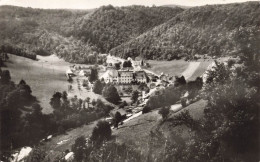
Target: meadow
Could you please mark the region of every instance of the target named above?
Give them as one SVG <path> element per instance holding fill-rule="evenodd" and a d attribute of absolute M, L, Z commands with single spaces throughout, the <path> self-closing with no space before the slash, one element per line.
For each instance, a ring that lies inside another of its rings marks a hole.
<path fill-rule="evenodd" d="M 92 92 L 88 91 L 81 86 L 81 81 L 87 78 L 83 77 L 73 78 L 73 82 L 71 83 L 68 82 L 65 73 L 71 64 L 61 59 L 54 55 L 48 56 L 37 56 L 38 61 L 33 60 L 18 56 L 12 55 L 8 55 L 9 59 L 6 63 L 6 67 L 2 68 L 10 70 L 12 81 L 18 84 L 21 79 L 25 80 L 27 84 L 29 84 L 32 90 L 32 94 L 37 97 L 40 103 L 43 108 L 43 113 L 51 113 L 52 109 L 49 103 L 52 96 L 55 92 L 67 91 L 69 97 L 74 97 L 76 94 L 78 98 L 85 99 L 89 97 L 92 99 L 96 99 L 100 97 Z M 73 86 L 71 90 L 69 90 L 69 85 Z"/>
<path fill-rule="evenodd" d="M 149 70 L 159 75 L 160 74 L 163 72 L 164 74 L 168 74 L 173 77 L 178 76 L 184 75 L 187 80 L 193 80 L 200 76 L 205 72 L 207 68 L 212 62 L 212 60 L 201 60 L 194 62 L 190 62 L 183 60 L 162 61 L 151 60 L 146 61 L 150 64 L 151 68 L 146 68 Z"/>

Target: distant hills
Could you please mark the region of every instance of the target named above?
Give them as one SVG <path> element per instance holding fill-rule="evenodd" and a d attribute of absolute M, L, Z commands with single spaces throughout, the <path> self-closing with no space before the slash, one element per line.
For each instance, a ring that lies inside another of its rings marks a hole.
<path fill-rule="evenodd" d="M 185 9 L 191 8 L 194 6 L 190 6 L 178 5 L 173 4 L 169 4 L 167 5 L 163 5 L 160 7 L 172 7 L 173 8 L 177 7 Z"/>
<path fill-rule="evenodd" d="M 245 34 L 243 39 L 247 39 L 249 44 L 251 37 L 258 37 L 253 33 L 259 33 L 260 21 L 260 4 L 257 2 L 249 2 L 247 3 L 220 5 L 210 5 L 199 7 L 195 7 L 185 10 L 166 22 L 148 31 L 124 44 L 112 49 L 110 52 L 114 55 L 126 58 L 131 57 L 141 56 L 148 59 L 163 59 L 170 60 L 185 57 L 188 59 L 192 59 L 197 55 L 202 55 L 206 54 L 212 56 L 222 56 L 236 54 L 239 50 L 237 37 L 244 31 L 249 34 Z"/>
<path fill-rule="evenodd" d="M 236 41 L 232 39 L 234 34 L 238 33 L 238 29 L 245 30 L 257 30 L 260 25 L 260 6 L 258 2 L 246 2 L 248 3 L 206 6 L 184 9 L 178 6 L 156 7 L 132 6 L 122 7 L 104 6 L 94 10 L 49 10 L 26 8 L 11 6 L 0 6 L 0 44 L 7 44 L 12 47 L 22 49 L 31 54 L 38 54 L 42 55 L 55 54 L 69 62 L 88 63 L 92 53 L 110 53 L 117 56 L 124 57 L 132 57 L 141 56 L 148 59 L 163 59 L 170 60 L 185 57 L 192 60 L 196 54 L 201 55 L 206 54 L 214 56 L 227 55 L 232 54 L 237 51 L 237 45 Z"/>
<path fill-rule="evenodd" d="M 158 7 L 130 6 L 128 7 L 114 7 L 110 5 L 108 6 L 104 6 L 92 11 L 86 10 L 47 10 L 7 6 L 0 6 L 0 39 L 3 44 L 7 43 L 17 47 L 22 48 L 31 53 L 41 54 L 42 53 L 54 53 L 61 57 L 65 58 L 66 61 L 83 63 L 87 62 L 89 54 L 96 52 L 101 53 L 107 53 L 111 49 L 134 38 L 158 25 L 163 23 L 184 10 L 180 8 Z"/>

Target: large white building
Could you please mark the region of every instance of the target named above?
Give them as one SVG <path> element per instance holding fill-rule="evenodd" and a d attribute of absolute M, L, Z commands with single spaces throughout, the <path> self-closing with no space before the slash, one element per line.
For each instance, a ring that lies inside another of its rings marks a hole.
<path fill-rule="evenodd" d="M 109 69 L 100 77 L 101 79 L 103 78 L 105 82 L 105 83 L 109 83 L 126 84 L 130 84 L 134 82 L 145 83 L 147 82 L 146 74 L 143 70 L 139 70 L 137 71 L 128 69 L 124 70 L 121 70 Z"/>

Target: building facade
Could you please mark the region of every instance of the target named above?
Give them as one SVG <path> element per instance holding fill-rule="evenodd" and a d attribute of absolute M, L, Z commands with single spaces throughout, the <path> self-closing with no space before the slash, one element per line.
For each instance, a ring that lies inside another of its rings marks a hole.
<path fill-rule="evenodd" d="M 106 84 L 107 83 L 124 84 L 130 84 L 134 82 L 142 83 L 146 83 L 147 82 L 146 73 L 143 71 L 139 71 L 129 70 L 121 70 L 109 69 L 100 77 L 101 79 L 103 78 Z"/>

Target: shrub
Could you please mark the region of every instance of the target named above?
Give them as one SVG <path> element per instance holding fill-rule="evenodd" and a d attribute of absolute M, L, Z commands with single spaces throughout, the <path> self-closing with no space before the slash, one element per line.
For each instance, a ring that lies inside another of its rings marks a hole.
<path fill-rule="evenodd" d="M 168 116 L 170 112 L 170 107 L 162 107 L 159 111 L 158 113 L 162 116 L 163 120 L 167 119 Z"/>
<path fill-rule="evenodd" d="M 82 136 L 78 137 L 75 141 L 76 142 L 72 145 L 71 149 L 74 153 L 74 157 L 76 161 L 82 161 L 84 157 L 84 151 L 86 147 L 86 140 L 84 136 Z"/>
<path fill-rule="evenodd" d="M 186 107 L 187 106 L 186 101 L 186 100 L 187 99 L 183 98 L 182 97 L 181 102 L 182 107 Z"/>
<path fill-rule="evenodd" d="M 144 114 L 150 112 L 151 108 L 149 106 L 145 106 L 142 110 L 142 114 Z"/>
<path fill-rule="evenodd" d="M 99 121 L 94 129 L 93 129 L 91 137 L 91 140 L 97 142 L 102 142 L 102 141 L 110 139 L 111 137 L 112 132 L 110 126 L 108 122 L 106 121 L 100 120 L 102 121 Z"/>

